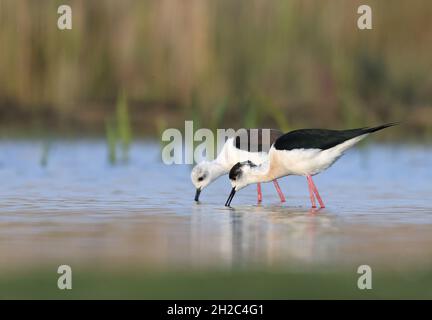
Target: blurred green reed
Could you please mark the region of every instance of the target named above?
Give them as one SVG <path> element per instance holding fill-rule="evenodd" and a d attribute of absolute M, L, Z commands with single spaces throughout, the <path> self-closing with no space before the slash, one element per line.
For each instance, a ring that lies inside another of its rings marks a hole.
<path fill-rule="evenodd" d="M 164 117 L 160 116 L 157 116 L 155 120 L 156 124 L 157 136 L 162 137 L 163 132 L 168 128 L 167 123 Z M 162 140 L 159 140 L 162 146 L 163 143 Z"/>
<path fill-rule="evenodd" d="M 106 138 L 108 150 L 108 160 L 110 164 L 115 164 L 117 161 L 117 136 L 115 122 L 112 118 L 106 120 Z"/>
<path fill-rule="evenodd" d="M 45 139 L 42 144 L 42 147 L 40 161 L 40 166 L 42 167 L 46 167 L 48 164 L 49 156 L 51 147 L 51 143 L 49 139 Z"/>
<path fill-rule="evenodd" d="M 228 101 L 226 100 L 222 100 L 224 101 L 219 102 L 213 110 L 211 116 L 210 128 L 214 130 L 218 128 L 223 128 L 223 123 L 225 115 L 227 111 L 228 105 Z"/>
<path fill-rule="evenodd" d="M 432 73 L 430 69 L 430 53 L 432 49 L 432 2 L 424 0 L 367 1 L 373 10 L 373 30 L 359 31 L 356 26 L 358 1 L 277 0 L 223 0 L 157 1 L 153 0 L 97 1 L 70 0 L 73 11 L 73 28 L 70 32 L 57 30 L 57 8 L 61 1 L 1 0 L 0 5 L 0 43 L 7 43 L 0 51 L 0 122 L 9 125 L 24 125 L 28 119 L 42 118 L 41 123 L 54 122 L 60 130 L 70 124 L 74 129 L 89 128 L 102 131 L 113 108 L 117 105 L 122 159 L 126 156 L 131 137 L 127 109 L 117 89 L 123 87 L 133 105 L 134 131 L 154 134 L 159 131 L 157 117 L 164 118 L 166 127 L 182 127 L 185 119 L 193 119 L 206 127 L 278 127 L 284 130 L 302 126 L 343 128 L 403 120 L 405 124 L 382 134 L 390 135 L 398 131 L 420 136 L 432 133 Z"/>
<path fill-rule="evenodd" d="M 122 160 L 126 163 L 129 159 L 129 151 L 132 138 L 132 134 L 129 114 L 129 110 L 128 106 L 127 97 L 123 90 L 119 95 L 118 100 L 116 106 L 116 113 L 117 127 L 118 139 L 122 153 Z"/>
<path fill-rule="evenodd" d="M 115 117 L 110 117 L 106 119 L 105 128 L 106 138 L 108 149 L 108 159 L 111 164 L 115 164 L 118 160 L 117 151 L 118 147 L 121 151 L 121 160 L 128 163 L 130 146 L 132 139 L 132 132 L 131 128 L 128 104 L 126 93 L 122 90 L 118 96 Z"/>

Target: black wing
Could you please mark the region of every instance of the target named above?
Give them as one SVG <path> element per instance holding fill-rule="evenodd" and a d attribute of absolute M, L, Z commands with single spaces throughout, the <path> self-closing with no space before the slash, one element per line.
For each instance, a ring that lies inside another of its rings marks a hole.
<path fill-rule="evenodd" d="M 248 129 L 246 130 L 242 130 L 236 137 L 234 141 L 234 146 L 238 149 L 246 151 L 259 152 L 268 152 L 270 148 L 277 139 L 284 134 L 280 131 L 275 129 L 254 129 L 257 135 L 257 137 L 251 134 L 252 129 Z M 270 130 L 270 143 L 263 141 L 263 130 Z"/>
<path fill-rule="evenodd" d="M 381 126 L 370 128 L 362 128 L 346 130 L 309 129 L 303 129 L 292 131 L 283 135 L 276 140 L 274 145 L 275 149 L 280 150 L 307 149 L 319 149 L 323 150 L 331 148 L 346 141 L 361 135 L 374 132 L 394 125 L 396 124 L 386 124 Z"/>

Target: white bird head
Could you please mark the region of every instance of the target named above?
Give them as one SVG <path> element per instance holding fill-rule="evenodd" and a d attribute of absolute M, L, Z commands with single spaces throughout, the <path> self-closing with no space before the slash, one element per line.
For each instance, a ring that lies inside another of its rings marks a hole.
<path fill-rule="evenodd" d="M 195 201 L 199 201 L 199 197 L 202 190 L 222 174 L 222 168 L 217 164 L 207 161 L 203 161 L 195 166 L 192 170 L 191 174 L 191 178 L 192 182 L 196 189 Z"/>

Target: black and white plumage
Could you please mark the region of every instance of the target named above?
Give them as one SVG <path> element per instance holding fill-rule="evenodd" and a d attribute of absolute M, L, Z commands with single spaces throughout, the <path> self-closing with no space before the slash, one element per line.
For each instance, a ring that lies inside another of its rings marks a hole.
<path fill-rule="evenodd" d="M 364 128 L 345 130 L 313 129 L 305 129 L 295 130 L 282 135 L 277 139 L 275 141 L 274 146 L 276 150 L 312 149 L 326 150 L 336 146 L 348 140 L 386 128 L 395 124 L 387 124 L 376 127 L 370 128 Z"/>
<path fill-rule="evenodd" d="M 245 162 L 237 163 L 230 171 L 229 176 L 233 188 L 225 205 L 229 206 L 236 191 L 237 191 L 252 183 L 266 182 L 289 175 L 302 175 L 307 177 L 312 205 L 315 208 L 314 194 L 323 208 L 323 203 L 316 187 L 311 177 L 327 169 L 350 148 L 370 134 L 396 124 L 391 123 L 371 128 L 362 128 L 346 130 L 304 129 L 292 131 L 280 136 L 275 142 L 269 151 L 268 160 L 260 164 Z"/>
<path fill-rule="evenodd" d="M 281 131 L 273 129 L 247 129 L 239 130 L 235 136 L 227 139 L 218 156 L 212 161 L 204 161 L 196 165 L 191 172 L 191 179 L 196 189 L 195 201 L 198 201 L 201 191 L 207 186 L 221 176 L 228 173 L 233 166 L 239 162 L 243 162 L 248 160 L 253 162 L 259 164 L 267 160 L 269 150 L 279 136 L 283 135 Z M 285 199 L 276 180 L 274 182 L 275 186 L 282 202 L 286 200 Z M 258 183 L 258 202 L 262 198 L 260 185 Z"/>

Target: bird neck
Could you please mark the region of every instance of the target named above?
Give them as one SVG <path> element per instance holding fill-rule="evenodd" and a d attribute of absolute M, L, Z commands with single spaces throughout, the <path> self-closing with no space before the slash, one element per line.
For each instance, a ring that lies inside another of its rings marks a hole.
<path fill-rule="evenodd" d="M 261 164 L 255 167 L 251 168 L 249 173 L 248 176 L 248 182 L 252 183 L 267 182 L 274 180 L 270 173 L 270 166 L 269 161 L 266 161 Z"/>
<path fill-rule="evenodd" d="M 233 151 L 229 149 L 231 145 L 232 147 L 232 139 L 228 139 L 227 141 L 218 155 L 212 162 L 215 166 L 218 166 L 223 168 L 225 172 L 226 173 L 230 172 L 229 171 L 236 162 L 233 163 L 232 159 L 230 159 L 230 153 Z"/>
<path fill-rule="evenodd" d="M 218 159 L 214 159 L 216 160 L 211 161 L 210 173 L 212 177 L 213 180 L 216 179 L 221 176 L 228 173 L 230 171 L 226 169 L 224 165 L 219 162 Z"/>

